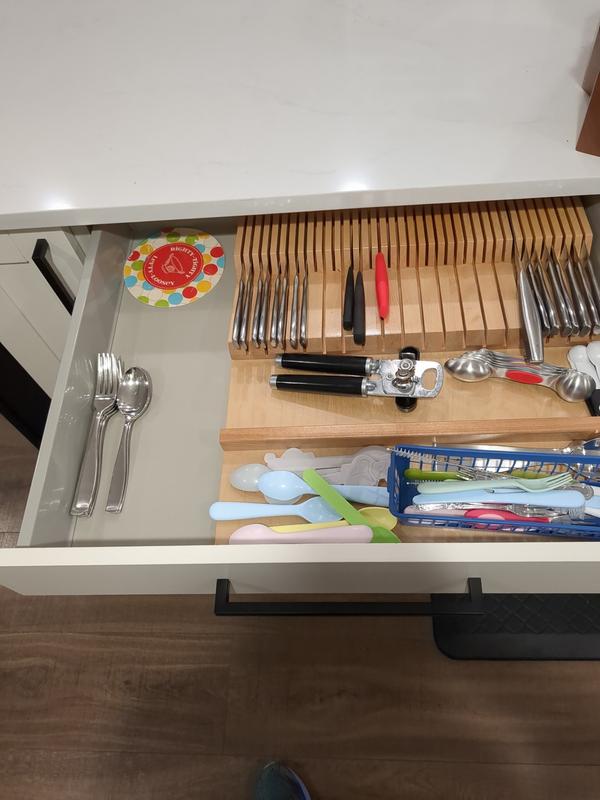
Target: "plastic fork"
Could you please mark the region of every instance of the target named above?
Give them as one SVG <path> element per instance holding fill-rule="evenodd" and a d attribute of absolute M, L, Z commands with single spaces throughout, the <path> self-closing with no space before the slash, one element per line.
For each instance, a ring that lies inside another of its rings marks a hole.
<path fill-rule="evenodd" d="M 516 488 L 528 492 L 536 492 L 556 490 L 566 487 L 574 482 L 571 473 L 561 473 L 538 478 L 521 478 L 510 476 L 505 477 L 493 472 L 488 473 L 484 471 L 460 465 L 455 470 L 459 477 L 466 480 L 421 483 L 418 487 L 423 494 L 432 494 L 441 492 L 483 489 L 487 490 Z"/>
<path fill-rule="evenodd" d="M 89 429 L 87 441 L 71 508 L 71 514 L 77 516 L 88 516 L 92 514 L 96 500 L 101 470 L 104 435 L 107 421 L 116 412 L 116 398 L 118 386 L 123 374 L 123 364 L 113 353 L 99 353 L 97 359 L 96 387 L 93 402 L 93 414 Z"/>

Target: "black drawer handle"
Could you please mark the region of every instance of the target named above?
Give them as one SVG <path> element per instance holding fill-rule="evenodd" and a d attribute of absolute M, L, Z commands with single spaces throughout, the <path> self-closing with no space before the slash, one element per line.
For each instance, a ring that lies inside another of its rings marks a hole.
<path fill-rule="evenodd" d="M 38 239 L 33 250 L 32 259 L 40 272 L 69 314 L 72 314 L 75 298 L 68 286 L 63 281 L 51 258 L 50 249 L 47 240 L 43 239 Z"/>
<path fill-rule="evenodd" d="M 231 602 L 229 595 L 231 582 L 227 579 L 218 579 L 216 584 L 214 612 L 219 616 L 415 616 L 483 614 L 483 601 L 482 584 L 480 578 L 469 578 L 467 582 L 467 594 L 451 596 L 434 596 L 435 600 L 422 602 L 398 601 L 366 601 L 318 602 L 303 601 L 293 602 L 249 601 Z"/>

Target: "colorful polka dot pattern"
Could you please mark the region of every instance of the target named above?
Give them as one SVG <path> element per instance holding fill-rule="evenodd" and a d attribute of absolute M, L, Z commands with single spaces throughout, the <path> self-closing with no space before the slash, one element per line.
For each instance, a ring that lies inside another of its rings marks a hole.
<path fill-rule="evenodd" d="M 224 252 L 219 242 L 207 232 L 188 228 L 167 228 L 152 236 L 138 242 L 126 261 L 123 272 L 125 285 L 138 301 L 157 308 L 177 308 L 193 302 L 208 294 L 220 280 L 225 262 Z"/>

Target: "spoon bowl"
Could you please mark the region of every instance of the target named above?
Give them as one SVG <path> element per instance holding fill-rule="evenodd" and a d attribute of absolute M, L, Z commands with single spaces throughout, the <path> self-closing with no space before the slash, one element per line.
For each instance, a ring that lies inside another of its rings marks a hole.
<path fill-rule="evenodd" d="M 293 503 L 306 494 L 317 494 L 301 477 L 290 471 L 276 470 L 263 474 L 258 481 L 258 488 L 269 502 L 277 503 L 282 502 L 288 502 Z M 388 507 L 389 503 L 389 495 L 386 488 L 377 486 L 355 485 L 335 485 L 335 489 L 346 499 L 356 502 Z"/>
<path fill-rule="evenodd" d="M 232 487 L 241 491 L 253 492 L 258 491 L 258 480 L 265 473 L 270 472 L 269 468 L 262 464 L 256 463 L 242 465 L 232 471 L 229 476 L 229 482 Z"/>
<path fill-rule="evenodd" d="M 445 368 L 456 377 L 463 381 L 470 382 L 477 382 L 482 381 L 492 376 L 493 372 L 491 365 L 482 359 L 472 355 L 449 358 L 445 363 Z"/>
<path fill-rule="evenodd" d="M 141 367 L 133 367 L 127 370 L 119 384 L 117 395 L 117 407 L 124 420 L 120 444 L 115 463 L 107 500 L 106 511 L 113 513 L 120 513 L 123 506 L 128 483 L 131 433 L 133 425 L 147 410 L 150 404 L 152 395 L 152 383 L 149 373 Z"/>
<path fill-rule="evenodd" d="M 552 385 L 561 398 L 569 402 L 575 402 L 585 400 L 591 395 L 595 388 L 595 382 L 589 375 L 577 370 L 568 370 L 556 379 Z"/>

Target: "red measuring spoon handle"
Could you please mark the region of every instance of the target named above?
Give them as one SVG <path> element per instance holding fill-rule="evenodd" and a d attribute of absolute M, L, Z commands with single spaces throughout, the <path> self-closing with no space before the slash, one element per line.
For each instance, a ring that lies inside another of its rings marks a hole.
<path fill-rule="evenodd" d="M 383 320 L 387 317 L 389 310 L 389 288 L 388 271 L 383 253 L 377 252 L 375 260 L 375 274 L 376 292 L 379 314 Z"/>
<path fill-rule="evenodd" d="M 540 375 L 534 374 L 530 372 L 524 372 L 517 369 L 513 370 L 506 370 L 505 375 L 506 378 L 512 381 L 519 382 L 525 384 L 538 384 L 543 382 L 543 377 Z"/>

